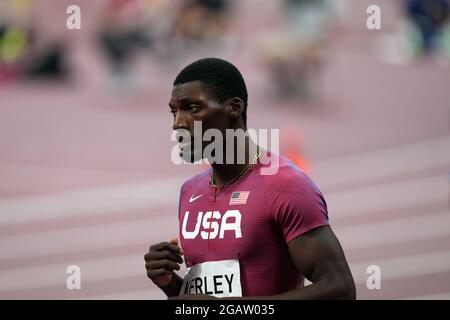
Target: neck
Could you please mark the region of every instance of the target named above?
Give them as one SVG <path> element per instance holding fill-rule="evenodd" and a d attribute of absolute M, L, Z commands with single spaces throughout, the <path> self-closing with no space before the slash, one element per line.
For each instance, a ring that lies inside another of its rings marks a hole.
<path fill-rule="evenodd" d="M 222 163 L 224 164 L 218 164 L 214 163 L 211 165 L 213 170 L 213 179 L 214 183 L 217 187 L 221 187 L 226 185 L 233 181 L 237 177 L 245 170 L 254 159 L 257 152 L 257 147 L 255 143 L 246 134 L 245 139 L 245 144 L 240 146 L 234 143 L 234 160 L 232 164 Z M 244 163 L 238 163 L 238 159 L 237 155 L 243 153 L 245 155 L 245 159 Z M 226 162 L 226 154 L 224 151 L 224 162 Z"/>

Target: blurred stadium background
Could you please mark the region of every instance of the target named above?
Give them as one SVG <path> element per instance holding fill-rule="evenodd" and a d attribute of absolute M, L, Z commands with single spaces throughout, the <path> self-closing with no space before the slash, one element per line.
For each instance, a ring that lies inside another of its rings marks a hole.
<path fill-rule="evenodd" d="M 182 66 L 200 57 L 219 56 L 235 63 L 246 78 L 249 92 L 249 126 L 253 128 L 281 128 L 281 149 L 313 177 L 324 193 L 328 203 L 330 220 L 345 250 L 356 281 L 359 299 L 450 299 L 450 224 L 449 201 L 450 137 L 450 34 L 445 6 L 439 4 L 427 9 L 434 27 L 422 32 L 417 18 L 421 1 L 394 0 L 298 1 L 72 0 L 0 0 L 0 299 L 164 299 L 163 295 L 146 277 L 143 256 L 150 244 L 176 237 L 178 192 L 182 181 L 202 168 L 195 166 L 174 166 L 170 160 L 171 117 L 167 106 L 173 79 Z M 81 6 L 82 30 L 66 29 L 66 7 L 72 4 Z M 81 290 L 66 290 L 66 268 L 70 265 L 81 266 Z M 367 6 L 374 4 L 381 7 L 382 30 L 367 30 Z M 369 290 L 366 285 L 368 265 L 381 267 L 381 290 Z"/>

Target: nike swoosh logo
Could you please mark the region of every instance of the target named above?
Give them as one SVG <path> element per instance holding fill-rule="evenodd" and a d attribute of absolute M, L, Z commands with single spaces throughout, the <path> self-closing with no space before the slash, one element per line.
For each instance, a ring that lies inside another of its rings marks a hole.
<path fill-rule="evenodd" d="M 203 194 L 200 195 L 195 197 L 192 197 L 191 195 L 189 202 L 190 203 L 191 203 L 197 199 L 203 196 Z"/>

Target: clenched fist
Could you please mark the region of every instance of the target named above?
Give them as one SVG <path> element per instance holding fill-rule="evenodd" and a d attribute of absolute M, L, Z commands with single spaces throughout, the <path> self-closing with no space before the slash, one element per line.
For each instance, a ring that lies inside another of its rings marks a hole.
<path fill-rule="evenodd" d="M 180 270 L 180 264 L 184 262 L 182 257 L 183 253 L 182 249 L 178 245 L 178 239 L 173 239 L 169 242 L 162 242 L 151 246 L 148 253 L 144 254 L 144 258 L 146 263 L 147 276 L 159 287 L 164 287 L 170 284 L 174 275 L 174 270 Z"/>

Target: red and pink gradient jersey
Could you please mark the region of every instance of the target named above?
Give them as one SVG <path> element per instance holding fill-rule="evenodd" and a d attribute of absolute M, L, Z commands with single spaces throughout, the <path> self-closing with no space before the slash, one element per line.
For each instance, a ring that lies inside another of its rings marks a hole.
<path fill-rule="evenodd" d="M 315 228 L 329 224 L 326 203 L 321 192 L 308 176 L 285 157 L 279 156 L 278 172 L 273 175 L 262 175 L 260 168 L 271 165 L 259 162 L 245 175 L 227 187 L 216 189 L 210 185 L 211 168 L 197 175 L 184 183 L 181 189 L 179 210 L 180 234 L 180 242 L 185 254 L 185 260 L 188 267 L 204 262 L 234 259 L 238 259 L 240 265 L 242 292 L 243 296 L 273 295 L 285 292 L 303 285 L 304 278 L 297 270 L 290 258 L 287 245 L 293 239 Z"/>

